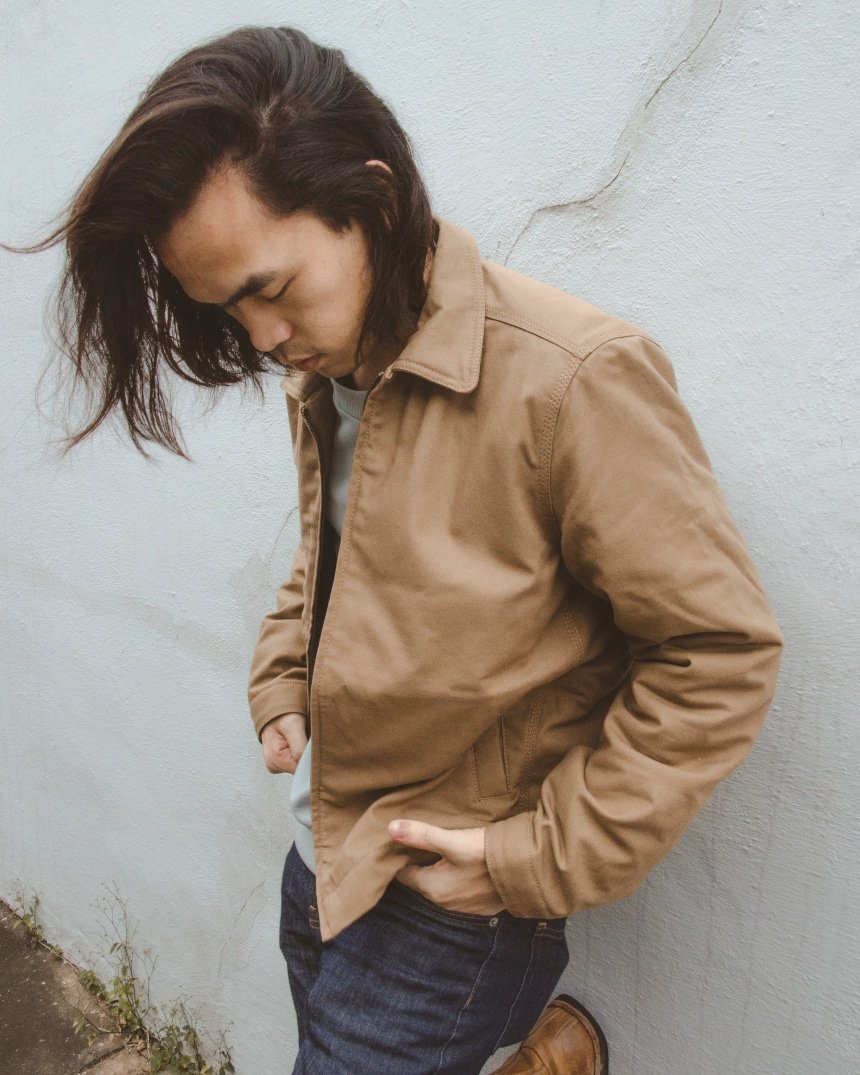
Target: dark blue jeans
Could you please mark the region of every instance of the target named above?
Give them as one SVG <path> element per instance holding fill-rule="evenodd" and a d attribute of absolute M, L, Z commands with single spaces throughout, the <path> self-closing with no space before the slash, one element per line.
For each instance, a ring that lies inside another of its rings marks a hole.
<path fill-rule="evenodd" d="M 505 911 L 491 917 L 448 911 L 394 880 L 376 906 L 331 941 L 322 944 L 316 907 L 315 878 L 292 846 L 283 871 L 280 946 L 286 960 L 298 1024 L 300 1047 L 293 1075 L 475 1075 L 496 1048 L 522 1040 L 550 997 L 568 959 L 563 920 L 516 919 Z"/>

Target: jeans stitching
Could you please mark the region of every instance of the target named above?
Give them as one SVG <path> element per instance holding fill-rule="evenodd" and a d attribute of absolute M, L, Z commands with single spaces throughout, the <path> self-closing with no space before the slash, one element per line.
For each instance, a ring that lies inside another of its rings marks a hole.
<path fill-rule="evenodd" d="M 511 1023 L 513 1017 L 527 984 L 530 980 L 531 972 L 535 962 L 536 956 L 536 951 L 537 929 L 532 936 L 530 951 L 529 961 L 521 981 L 520 987 L 512 1003 L 504 1026 L 492 1050 L 494 1053 L 499 1047 L 500 1043 L 504 1038 Z"/>
<path fill-rule="evenodd" d="M 497 929 L 494 932 L 493 943 L 491 949 L 481 966 L 475 979 L 470 993 L 457 1015 L 452 1032 L 440 1051 L 439 1060 L 434 1075 L 438 1075 L 441 1070 L 447 1048 L 454 1040 L 463 1014 L 470 1005 L 486 968 L 494 953 L 501 930 Z"/>

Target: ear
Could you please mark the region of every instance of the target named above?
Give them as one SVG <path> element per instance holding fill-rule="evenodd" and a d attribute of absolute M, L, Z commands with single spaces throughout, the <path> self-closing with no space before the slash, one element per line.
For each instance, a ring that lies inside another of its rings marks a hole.
<path fill-rule="evenodd" d="M 384 212 L 384 218 L 386 227 L 389 231 L 393 226 L 397 211 L 394 188 L 392 183 L 391 188 L 391 199 L 393 204 L 390 210 Z M 393 173 L 391 168 L 383 161 L 376 159 L 369 159 L 364 163 L 368 167 L 384 170 L 393 180 Z"/>
<path fill-rule="evenodd" d="M 383 161 L 376 159 L 369 159 L 364 163 L 368 166 L 380 168 L 386 171 L 391 175 L 393 175 L 391 168 Z"/>

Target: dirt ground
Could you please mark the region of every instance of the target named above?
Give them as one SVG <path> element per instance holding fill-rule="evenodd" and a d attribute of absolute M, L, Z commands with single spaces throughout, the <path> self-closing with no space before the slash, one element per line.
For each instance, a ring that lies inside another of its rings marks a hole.
<path fill-rule="evenodd" d="M 72 966 L 54 957 L 42 946 L 33 946 L 25 929 L 15 925 L 20 921 L 4 904 L 0 903 L 0 1075 L 115 1075 L 142 1075 L 150 1070 L 147 1061 L 114 1033 L 108 1013 L 81 985 Z M 87 1044 L 86 1034 L 76 1034 L 72 1022 L 82 1010 L 103 1030 L 91 1045 Z"/>

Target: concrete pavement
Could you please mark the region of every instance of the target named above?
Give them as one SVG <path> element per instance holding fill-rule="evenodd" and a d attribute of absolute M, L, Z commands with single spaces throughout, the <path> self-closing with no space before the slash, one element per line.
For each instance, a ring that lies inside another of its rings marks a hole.
<path fill-rule="evenodd" d="M 80 983 L 72 966 L 56 958 L 40 945 L 33 946 L 25 929 L 14 925 L 18 920 L 5 904 L 0 903 L 0 1075 L 143 1075 L 149 1071 L 149 1062 L 118 1035 L 105 1008 Z M 72 1022 L 82 1010 L 103 1030 L 89 1046 L 85 1034 L 76 1034 Z"/>

